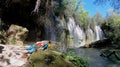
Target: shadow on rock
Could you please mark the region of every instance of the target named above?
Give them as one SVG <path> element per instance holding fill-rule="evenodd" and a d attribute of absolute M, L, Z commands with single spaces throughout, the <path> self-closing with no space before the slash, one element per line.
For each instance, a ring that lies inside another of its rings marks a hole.
<path fill-rule="evenodd" d="M 0 46 L 0 52 L 1 54 L 4 48 L 3 46 Z"/>

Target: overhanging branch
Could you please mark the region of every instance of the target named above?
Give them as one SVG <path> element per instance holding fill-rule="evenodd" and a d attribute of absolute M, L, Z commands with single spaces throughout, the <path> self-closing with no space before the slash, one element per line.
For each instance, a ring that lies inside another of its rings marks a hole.
<path fill-rule="evenodd" d="M 32 11 L 32 15 L 34 13 L 38 13 L 39 12 L 39 8 L 40 6 L 41 0 L 37 0 L 36 3 L 34 10 Z"/>

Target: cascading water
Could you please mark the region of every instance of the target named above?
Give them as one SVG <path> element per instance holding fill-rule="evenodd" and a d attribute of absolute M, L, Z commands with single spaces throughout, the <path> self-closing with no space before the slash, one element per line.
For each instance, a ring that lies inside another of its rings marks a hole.
<path fill-rule="evenodd" d="M 49 18 L 53 21 L 51 23 L 50 20 L 48 24 L 50 25 L 45 25 L 45 28 L 46 36 L 45 36 L 47 40 L 57 41 L 55 40 L 57 40 L 57 36 L 60 36 L 62 33 L 63 29 L 62 28 L 64 27 L 62 27 L 60 19 L 52 12 L 50 14 L 51 18 Z"/>
<path fill-rule="evenodd" d="M 95 40 L 95 35 L 92 29 L 88 27 L 87 32 L 87 36 L 86 34 L 87 38 L 86 39 L 88 43 L 94 42 Z"/>
<path fill-rule="evenodd" d="M 88 30 L 82 30 L 78 24 L 77 25 L 73 18 L 69 18 L 69 20 L 67 24 L 70 36 L 69 39 L 70 39 L 70 43 L 69 46 L 72 47 L 79 47 L 87 45 L 86 44 L 90 45 L 89 44 L 95 41 L 104 39 L 104 35 L 102 29 L 101 30 L 100 26 L 95 26 L 94 30 L 95 28 L 94 32 L 89 26 L 87 29 Z M 86 34 L 83 32 L 86 31 Z"/>
<path fill-rule="evenodd" d="M 75 31 L 76 39 L 78 40 L 75 40 L 79 43 L 76 44 L 76 47 L 80 47 L 85 45 L 85 35 L 83 31 L 79 26 L 80 25 L 76 25 Z"/>
<path fill-rule="evenodd" d="M 85 45 L 85 36 L 83 30 L 78 26 L 80 25 L 76 25 L 74 19 L 70 18 L 69 19 L 69 20 L 67 24 L 70 35 L 69 40 L 70 38 L 70 46 L 73 47 L 80 47 Z"/>
<path fill-rule="evenodd" d="M 95 27 L 96 39 L 96 40 L 100 40 L 104 39 L 104 35 L 102 29 L 100 28 L 101 27 L 96 25 Z"/>
<path fill-rule="evenodd" d="M 74 34 L 75 24 L 74 19 L 73 21 L 70 17 L 68 24 L 67 22 L 69 32 L 72 36 Z"/>
<path fill-rule="evenodd" d="M 44 39 L 49 40 L 55 41 L 56 39 L 54 27 L 51 25 L 47 25 L 49 26 L 45 27 L 46 32 L 45 30 L 46 34 L 45 38 L 46 36 L 46 38 Z"/>
<path fill-rule="evenodd" d="M 104 39 L 104 36 L 102 35 L 104 35 L 102 30 L 101 30 L 100 26 L 96 25 L 94 27 L 94 32 L 93 29 L 89 28 L 91 27 L 89 25 L 88 28 L 84 30 L 75 22 L 73 18 L 69 18 L 68 22 L 67 23 L 68 30 L 69 32 L 69 36 L 67 33 L 68 39 L 68 43 L 66 44 L 70 47 L 79 47 L 86 46 L 95 41 Z M 52 26 L 52 23 L 46 27 L 45 26 L 46 32 L 46 38 L 47 40 L 51 40 L 56 41 L 57 36 L 59 38 L 60 38 L 59 41 L 63 43 L 64 41 L 65 43 L 65 35 L 63 35 L 62 40 L 59 36 L 61 36 L 61 33 L 62 35 L 64 28 L 63 30 L 64 26 L 65 25 L 60 24 L 63 22 L 55 16 L 53 16 L 54 18 L 54 22 L 57 22 L 55 23 L 56 27 L 55 28 L 53 24 Z"/>

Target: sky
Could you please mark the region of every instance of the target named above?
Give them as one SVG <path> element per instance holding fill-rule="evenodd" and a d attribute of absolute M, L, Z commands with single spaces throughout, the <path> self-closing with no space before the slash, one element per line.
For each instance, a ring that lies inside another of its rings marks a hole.
<path fill-rule="evenodd" d="M 111 4 L 102 5 L 98 5 L 100 6 L 93 4 L 93 1 L 95 0 L 81 0 L 83 1 L 83 5 L 84 9 L 88 11 L 91 17 L 92 17 L 97 13 L 95 12 L 99 12 L 103 17 L 105 17 L 107 12 L 109 12 L 107 11 L 113 8 L 109 5 Z"/>

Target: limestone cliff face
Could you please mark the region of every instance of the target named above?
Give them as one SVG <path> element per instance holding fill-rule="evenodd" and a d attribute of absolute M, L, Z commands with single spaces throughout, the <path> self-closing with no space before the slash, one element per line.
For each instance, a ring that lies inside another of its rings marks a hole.
<path fill-rule="evenodd" d="M 28 30 L 29 29 L 16 25 L 11 25 L 8 30 L 7 35 L 7 40 L 8 44 L 12 44 L 23 45 L 23 43 L 27 36 Z"/>

